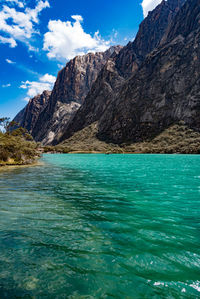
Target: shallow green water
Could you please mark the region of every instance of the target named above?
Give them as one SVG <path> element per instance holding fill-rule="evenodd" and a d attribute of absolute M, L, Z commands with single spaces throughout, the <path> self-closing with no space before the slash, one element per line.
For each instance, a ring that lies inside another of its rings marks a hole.
<path fill-rule="evenodd" d="M 21 168 L 0 173 L 0 298 L 142 298 L 200 298 L 200 156 L 180 155 L 43 155 L 44 166 Z"/>

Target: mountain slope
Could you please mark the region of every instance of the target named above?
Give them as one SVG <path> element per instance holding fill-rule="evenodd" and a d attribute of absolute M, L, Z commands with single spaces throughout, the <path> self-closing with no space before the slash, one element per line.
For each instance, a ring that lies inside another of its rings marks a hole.
<path fill-rule="evenodd" d="M 141 24 L 137 35 L 133 43 L 131 42 L 116 55 L 109 59 L 101 71 L 96 81 L 93 85 L 89 93 L 84 102 L 77 112 L 64 129 L 64 135 L 57 141 L 62 141 L 68 138 L 78 131 L 99 120 L 106 110 L 108 105 L 113 101 L 123 85 L 128 78 L 138 71 L 138 69 L 144 60 L 147 54 L 151 52 L 156 47 L 159 45 L 163 37 L 173 19 L 185 1 L 183 0 L 167 0 L 169 1 L 164 1 L 151 12 L 148 15 Z"/>
<path fill-rule="evenodd" d="M 31 134 L 40 114 L 46 106 L 48 104 L 51 93 L 50 91 L 45 91 L 40 95 L 36 96 L 30 100 L 24 109 L 18 113 L 14 119 L 19 125 L 20 126 L 26 128 Z"/>
<path fill-rule="evenodd" d="M 35 140 L 49 144 L 59 133 L 70 118 L 80 106 L 83 102 L 93 83 L 96 79 L 98 74 L 110 56 L 115 55 L 123 47 L 119 46 L 114 46 L 104 52 L 94 53 L 91 53 L 82 56 L 78 56 L 68 62 L 64 68 L 59 72 L 52 93 L 48 95 L 48 102 L 46 92 L 31 99 L 25 108 L 17 114 L 14 120 L 27 129 L 31 133 Z"/>
<path fill-rule="evenodd" d="M 177 14 L 169 28 L 161 47 L 149 54 L 143 63 L 139 71 L 124 84 L 123 88 L 112 103 L 107 108 L 99 123 L 98 136 L 99 138 L 110 142 L 121 143 L 130 141 L 133 142 L 141 141 L 152 138 L 174 123 L 178 122 L 182 120 L 187 125 L 195 130 L 200 131 L 200 120 L 199 116 L 200 106 L 200 46 L 199 42 L 200 38 L 200 0 L 188 0 L 182 8 Z"/>
<path fill-rule="evenodd" d="M 33 129 L 32 134 L 36 141 L 41 141 L 46 144 L 50 143 L 54 140 L 55 136 L 59 135 L 63 127 L 83 102 L 93 83 L 96 79 L 99 72 L 110 56 L 118 52 L 122 48 L 119 46 L 109 48 L 106 52 L 90 53 L 86 55 L 76 57 L 67 63 L 66 67 L 62 69 L 59 73 L 48 104 L 39 116 L 38 120 Z"/>

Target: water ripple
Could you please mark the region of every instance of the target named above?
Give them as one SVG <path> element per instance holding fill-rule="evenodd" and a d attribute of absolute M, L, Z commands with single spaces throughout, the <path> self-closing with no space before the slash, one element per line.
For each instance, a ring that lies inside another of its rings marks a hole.
<path fill-rule="evenodd" d="M 0 298 L 129 298 L 200 298 L 200 215 L 199 211 L 200 197 L 200 157 L 187 155 L 183 156 L 157 155 L 44 155 L 43 159 L 44 165 L 30 168 L 17 168 L 7 172 L 0 172 Z"/>

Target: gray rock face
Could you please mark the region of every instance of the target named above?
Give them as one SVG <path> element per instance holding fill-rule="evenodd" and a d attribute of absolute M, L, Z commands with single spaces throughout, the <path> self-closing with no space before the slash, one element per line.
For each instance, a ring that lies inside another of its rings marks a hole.
<path fill-rule="evenodd" d="M 54 140 L 58 143 L 72 136 L 75 132 L 79 131 L 100 119 L 106 109 L 109 102 L 112 101 L 117 91 L 120 89 L 122 82 L 124 82 L 124 77 L 120 76 L 115 66 L 115 63 L 113 59 L 109 59 L 105 66 L 100 73 L 97 79 L 93 85 L 84 102 L 79 109 L 74 115 L 63 129 L 64 134 L 62 135 L 60 139 Z"/>
<path fill-rule="evenodd" d="M 59 73 L 48 104 L 40 114 L 36 123 L 32 131 L 32 134 L 36 141 L 41 141 L 45 144 L 49 144 L 53 142 L 53 140 L 59 136 L 72 115 L 75 113 L 83 102 L 92 85 L 96 79 L 98 74 L 110 56 L 114 55 L 121 49 L 120 45 L 115 47 L 112 47 L 108 50 L 102 53 L 90 53 L 86 55 L 76 57 L 67 63 L 66 67 L 62 69 Z"/>
<path fill-rule="evenodd" d="M 114 47 L 103 53 L 90 54 L 76 57 L 72 60 L 59 72 L 55 85 L 48 102 L 44 104 L 35 118 L 25 117 L 28 121 L 24 122 L 25 112 L 21 111 L 17 118 L 23 118 L 22 124 L 29 129 L 36 141 L 40 141 L 44 144 L 55 144 L 64 140 L 86 127 L 97 122 L 98 126 L 98 137 L 103 140 L 118 143 L 130 141 L 140 141 L 159 132 L 177 119 L 187 119 L 182 117 L 184 112 L 189 120 L 191 116 L 189 109 L 183 108 L 182 104 L 177 104 L 180 99 L 182 89 L 189 85 L 182 79 L 181 74 L 188 80 L 187 74 L 178 65 L 192 68 L 188 73 L 191 77 L 194 68 L 190 60 L 186 66 L 183 56 L 187 44 L 190 51 L 194 50 L 188 39 L 189 33 L 198 29 L 198 23 L 193 22 L 191 17 L 183 15 L 183 5 L 186 0 L 169 0 L 161 2 L 144 20 L 141 24 L 136 38 L 125 47 Z M 196 10 L 197 0 L 189 0 L 194 19 L 198 13 Z"/>
<path fill-rule="evenodd" d="M 118 55 L 112 56 L 107 62 L 101 71 L 96 81 L 93 85 L 88 95 L 80 108 L 64 129 L 64 135 L 57 141 L 62 141 L 70 137 L 76 132 L 93 123 L 99 120 L 107 109 L 107 106 L 114 101 L 121 88 L 127 79 L 138 71 L 147 54 L 159 45 L 164 35 L 178 11 L 185 1 L 186 0 L 167 0 L 169 1 L 164 1 L 151 12 L 148 15 L 141 24 L 137 35 L 134 41 L 129 43 L 126 47 L 122 48 Z"/>
<path fill-rule="evenodd" d="M 159 45 L 162 38 L 168 27 L 171 23 L 174 17 L 185 2 L 185 0 L 170 0 L 166 1 L 164 0 L 152 11 L 148 15 L 140 25 L 138 33 L 134 41 L 129 43 L 127 46 L 123 48 L 119 54 L 116 59 L 116 66 L 120 73 L 123 77 L 127 78 L 131 76 L 145 58 L 147 54 L 151 52 L 155 48 Z"/>
<path fill-rule="evenodd" d="M 48 104 L 51 93 L 50 91 L 45 91 L 40 95 L 38 95 L 31 99 L 23 110 L 18 113 L 14 119 L 19 125 L 25 128 L 31 133 L 37 121 L 40 114 L 47 105 Z"/>
<path fill-rule="evenodd" d="M 172 124 L 182 120 L 185 124 L 200 132 L 200 120 L 199 116 L 200 108 L 200 0 L 188 0 L 175 17 L 173 21 L 169 26 L 167 34 L 164 38 L 161 45 L 147 56 L 137 73 L 132 76 L 125 84 L 112 103 L 107 108 L 99 122 L 98 137 L 103 140 L 110 141 L 117 143 L 142 141 L 153 137 Z"/>
<path fill-rule="evenodd" d="M 120 46 L 113 46 L 105 52 L 91 53 L 82 56 L 78 56 L 68 62 L 64 68 L 58 73 L 57 79 L 52 92 L 45 92 L 41 95 L 39 95 L 30 100 L 26 107 L 16 116 L 14 120 L 27 129 L 32 135 L 36 141 L 42 141 L 42 143 L 47 144 L 52 143 L 55 138 L 57 139 L 63 130 L 72 115 L 76 112 L 83 102 L 86 96 L 90 90 L 100 71 L 110 57 L 116 55 L 122 47 Z"/>

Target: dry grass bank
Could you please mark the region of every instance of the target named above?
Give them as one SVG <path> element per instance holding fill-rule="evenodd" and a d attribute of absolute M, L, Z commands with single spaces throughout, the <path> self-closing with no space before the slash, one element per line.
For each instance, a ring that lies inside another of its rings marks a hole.
<path fill-rule="evenodd" d="M 70 138 L 62 143 L 54 147 L 49 146 L 44 148 L 44 152 L 51 152 L 74 153 L 163 153 L 170 154 L 174 153 L 191 154 L 200 154 L 200 133 L 193 130 L 184 125 L 181 121 L 180 123 L 172 125 L 160 134 L 151 140 L 143 142 L 118 145 L 104 142 L 99 140 L 96 138 L 97 128 L 97 123 L 93 124 L 76 133 Z"/>

